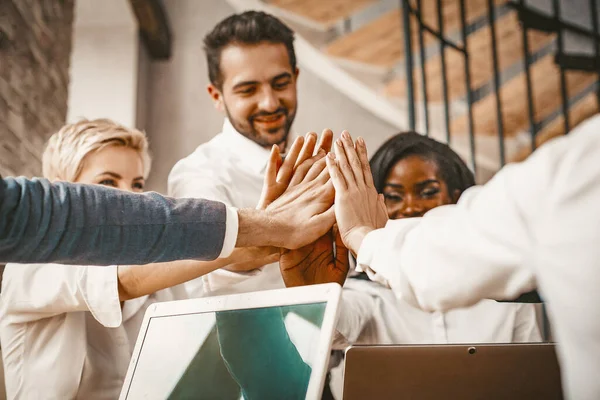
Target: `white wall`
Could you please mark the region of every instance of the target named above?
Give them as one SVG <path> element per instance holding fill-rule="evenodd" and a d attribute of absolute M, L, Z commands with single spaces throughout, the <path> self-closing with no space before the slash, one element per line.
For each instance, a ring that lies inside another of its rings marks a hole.
<path fill-rule="evenodd" d="M 135 125 L 138 129 L 145 130 L 148 117 L 148 111 L 150 92 L 150 71 L 152 63 L 150 56 L 144 44 L 140 42 L 138 53 L 137 89 L 136 96 L 136 123 Z"/>
<path fill-rule="evenodd" d="M 73 36 L 67 121 L 72 122 L 82 118 L 109 118 L 128 126 L 136 126 L 136 110 L 139 38 L 137 24 L 127 0 L 107 0 L 99 1 L 81 0 L 76 2 Z"/>
<path fill-rule="evenodd" d="M 218 21 L 234 12 L 223 0 L 164 0 L 173 33 L 173 56 L 168 62 L 152 62 L 149 81 L 148 114 L 146 130 L 150 138 L 154 161 L 148 189 L 166 192 L 168 174 L 175 163 L 193 151 L 198 145 L 207 141 L 220 131 L 224 116 L 214 109 L 205 89 L 208 79 L 202 44 L 202 39 Z M 312 130 L 319 132 L 327 127 L 338 133 L 347 128 L 354 135 L 364 136 L 370 149 L 375 149 L 388 137 L 396 132 L 395 128 L 381 121 L 315 76 L 302 69 L 300 64 L 299 93 L 299 108 L 293 130 L 299 134 Z"/>

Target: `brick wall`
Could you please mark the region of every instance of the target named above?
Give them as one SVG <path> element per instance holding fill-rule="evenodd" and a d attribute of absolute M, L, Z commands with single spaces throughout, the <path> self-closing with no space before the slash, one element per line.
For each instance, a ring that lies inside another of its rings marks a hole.
<path fill-rule="evenodd" d="M 67 110 L 67 102 L 74 0 L 0 0 L 0 175 L 21 175 L 32 176 L 41 174 L 41 156 L 45 142 L 49 136 L 64 123 Z"/>

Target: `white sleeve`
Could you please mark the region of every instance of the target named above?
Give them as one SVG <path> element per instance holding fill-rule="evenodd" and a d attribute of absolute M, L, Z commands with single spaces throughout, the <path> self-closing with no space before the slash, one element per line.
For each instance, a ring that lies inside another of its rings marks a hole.
<path fill-rule="evenodd" d="M 542 340 L 537 318 L 534 304 L 517 304 L 517 311 L 515 317 L 515 323 L 512 342 L 541 342 Z"/>
<path fill-rule="evenodd" d="M 235 247 L 239 230 L 239 219 L 238 212 L 236 208 L 230 206 L 226 206 L 226 231 L 224 241 L 221 252 L 218 257 L 221 258 L 228 257 L 233 251 Z"/>
<path fill-rule="evenodd" d="M 28 265 L 8 264 L 3 276 L 1 301 L 3 318 L 9 319 L 11 323 L 24 323 L 38 320 L 69 312 L 90 311 L 97 321 L 107 327 L 116 327 L 120 325 L 122 318 L 118 290 L 117 266 L 98 267 L 88 266 L 71 266 L 54 264 Z"/>
<path fill-rule="evenodd" d="M 373 310 L 375 306 L 375 300 L 371 294 L 362 291 L 345 288 L 343 289 L 339 309 L 339 314 L 336 327 L 337 333 L 343 337 L 344 341 L 351 344 L 356 342 L 366 325 L 373 317 Z M 339 341 L 340 338 L 336 335 L 335 340 Z"/>
<path fill-rule="evenodd" d="M 548 282 L 548 271 L 553 259 L 565 254 L 557 251 L 557 244 L 562 244 L 571 258 L 591 253 L 587 243 L 575 247 L 574 236 L 583 240 L 594 236 L 594 227 L 588 227 L 591 215 L 597 211 L 599 169 L 598 158 L 600 143 L 597 126 L 600 122 L 600 116 L 589 120 L 578 127 L 577 131 L 544 145 L 523 163 L 506 165 L 487 185 L 466 190 L 457 205 L 441 206 L 429 212 L 421 219 L 390 221 L 384 229 L 371 232 L 363 242 L 358 255 L 358 268 L 365 270 L 379 281 L 389 285 L 398 296 L 423 309 L 445 311 L 452 308 L 470 306 L 485 298 L 501 300 L 515 298 L 520 294 L 536 288 L 540 272 Z"/>

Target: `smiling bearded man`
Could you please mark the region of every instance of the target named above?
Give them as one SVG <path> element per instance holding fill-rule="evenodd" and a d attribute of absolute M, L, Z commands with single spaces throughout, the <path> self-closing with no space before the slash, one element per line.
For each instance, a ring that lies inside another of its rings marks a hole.
<path fill-rule="evenodd" d="M 291 126 L 295 118 L 297 107 L 297 92 L 296 85 L 298 74 L 293 44 L 294 32 L 274 16 L 261 12 L 249 11 L 230 16 L 217 24 L 204 40 L 210 83 L 207 90 L 217 109 L 226 115 L 222 131 L 211 140 L 201 145 L 190 155 L 176 164 L 169 177 L 169 196 L 203 198 L 220 201 L 237 208 L 256 207 L 260 197 L 265 170 L 272 146 L 276 145 L 285 150 Z M 243 265 L 235 264 L 185 284 L 191 296 L 196 297 L 208 295 L 236 293 L 285 287 L 277 263 L 273 264 L 261 259 Z"/>

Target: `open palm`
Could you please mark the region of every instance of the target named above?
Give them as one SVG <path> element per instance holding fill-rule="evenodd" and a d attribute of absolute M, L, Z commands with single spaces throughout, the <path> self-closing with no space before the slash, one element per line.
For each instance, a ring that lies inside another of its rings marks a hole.
<path fill-rule="evenodd" d="M 339 235 L 330 231 L 316 241 L 310 244 L 296 250 L 281 249 L 280 258 L 280 269 L 286 287 L 335 282 L 343 286 L 349 269 L 349 258 L 348 251 L 344 245 Z"/>

